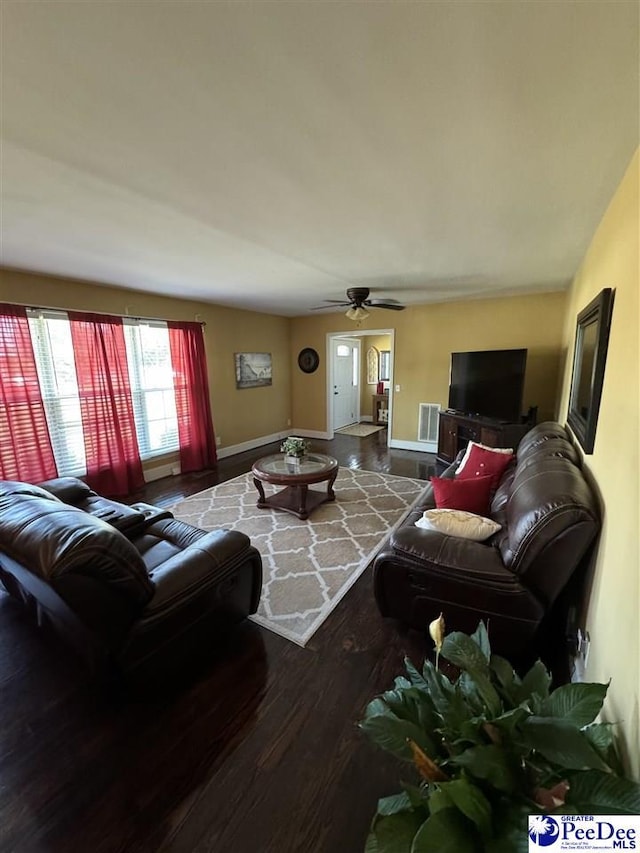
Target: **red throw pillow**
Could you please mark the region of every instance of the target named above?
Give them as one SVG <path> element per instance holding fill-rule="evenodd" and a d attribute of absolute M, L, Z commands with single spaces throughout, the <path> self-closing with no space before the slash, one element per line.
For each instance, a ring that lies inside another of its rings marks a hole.
<path fill-rule="evenodd" d="M 478 478 L 491 477 L 492 482 L 491 486 L 494 491 L 498 486 L 503 473 L 506 468 L 514 457 L 513 454 L 499 453 L 481 447 L 477 445 L 473 445 L 463 470 L 456 474 L 456 479 L 461 481 L 471 478 Z"/>
<path fill-rule="evenodd" d="M 483 477 L 472 477 L 464 479 L 455 479 L 432 477 L 430 481 L 432 485 L 437 508 L 444 508 L 462 510 L 484 516 L 488 514 L 493 479 L 490 475 Z"/>

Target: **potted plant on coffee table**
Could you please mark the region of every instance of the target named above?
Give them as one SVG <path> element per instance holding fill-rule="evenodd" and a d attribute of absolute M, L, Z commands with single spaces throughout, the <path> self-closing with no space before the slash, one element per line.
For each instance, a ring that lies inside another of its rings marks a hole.
<path fill-rule="evenodd" d="M 288 436 L 281 444 L 280 450 L 285 456 L 285 462 L 292 464 L 299 464 L 301 460 L 305 455 L 309 446 L 308 442 L 303 438 L 292 436 Z"/>
<path fill-rule="evenodd" d="M 472 636 L 455 631 L 444 638 L 433 632 L 441 655 L 460 673 L 452 679 L 427 660 L 421 672 L 405 658 L 407 676 L 396 677 L 395 686 L 370 702 L 360 726 L 379 746 L 414 765 L 418 781 L 403 784 L 401 793 L 381 799 L 365 846 L 368 853 L 526 853 L 530 834 L 557 833 L 563 815 L 640 814 L 640 785 L 624 777 L 615 744 L 615 724 L 594 721 L 601 708 L 609 685 L 594 683 L 572 683 L 550 690 L 551 677 L 539 660 L 521 679 L 506 659 L 492 654 L 486 629 L 482 622 Z"/>

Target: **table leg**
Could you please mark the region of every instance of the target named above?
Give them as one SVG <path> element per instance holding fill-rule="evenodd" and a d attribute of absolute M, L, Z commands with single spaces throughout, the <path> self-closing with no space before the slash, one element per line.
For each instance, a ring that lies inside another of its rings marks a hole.
<path fill-rule="evenodd" d="M 335 501 L 335 494 L 333 488 L 339 469 L 336 470 L 328 481 L 327 486 L 327 493 L 329 501 Z"/>
<path fill-rule="evenodd" d="M 261 480 L 254 477 L 253 480 L 255 486 L 258 491 L 259 497 L 257 504 L 257 508 L 263 508 L 266 504 L 264 489 Z"/>
<path fill-rule="evenodd" d="M 308 513 L 306 508 L 308 485 L 303 484 L 297 486 L 298 494 L 298 514 L 300 518 L 304 520 L 308 517 Z"/>

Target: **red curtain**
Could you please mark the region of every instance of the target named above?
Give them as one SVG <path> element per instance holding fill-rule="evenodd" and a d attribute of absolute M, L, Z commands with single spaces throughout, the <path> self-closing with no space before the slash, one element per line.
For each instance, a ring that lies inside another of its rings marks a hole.
<path fill-rule="evenodd" d="M 203 333 L 200 323 L 168 321 L 178 425 L 181 469 L 183 473 L 214 467 L 216 460 L 215 439 L 212 421 Z"/>
<path fill-rule="evenodd" d="M 0 303 L 0 479 L 25 481 L 35 483 L 58 476 L 57 470 L 40 387 L 25 307 Z"/>
<path fill-rule="evenodd" d="M 87 469 L 86 481 L 94 490 L 107 495 L 125 495 L 143 486 L 144 480 L 136 433 L 126 354 L 122 317 L 73 312 L 68 312 L 71 328 L 83 426 Z"/>

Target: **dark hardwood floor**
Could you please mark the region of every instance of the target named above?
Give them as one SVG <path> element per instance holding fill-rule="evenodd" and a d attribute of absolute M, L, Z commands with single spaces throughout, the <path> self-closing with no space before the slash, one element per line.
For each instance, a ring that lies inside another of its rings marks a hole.
<path fill-rule="evenodd" d="M 0 731 L 0 852 L 5 853 L 159 853 L 355 853 L 362 850 L 377 798 L 398 791 L 400 779 L 413 779 L 412 771 L 375 748 L 355 727 L 369 699 L 389 686 L 401 669 L 405 652 L 417 663 L 424 656 L 425 638 L 415 633 L 403 633 L 379 616 L 373 598 L 370 574 L 365 572 L 304 649 L 247 621 L 223 646 L 210 650 L 205 663 L 154 691 L 127 691 L 93 680 L 56 640 L 37 629 L 19 604 L 0 593 L 0 681 L 2 700 Z M 426 479 L 432 472 L 432 455 L 386 449 L 386 431 L 364 439 L 338 435 L 333 442 L 313 441 L 314 449 L 332 454 L 345 466 Z M 131 498 L 162 505 L 250 470 L 253 460 L 279 448 L 274 444 L 220 461 L 217 470 L 156 481 Z"/>

